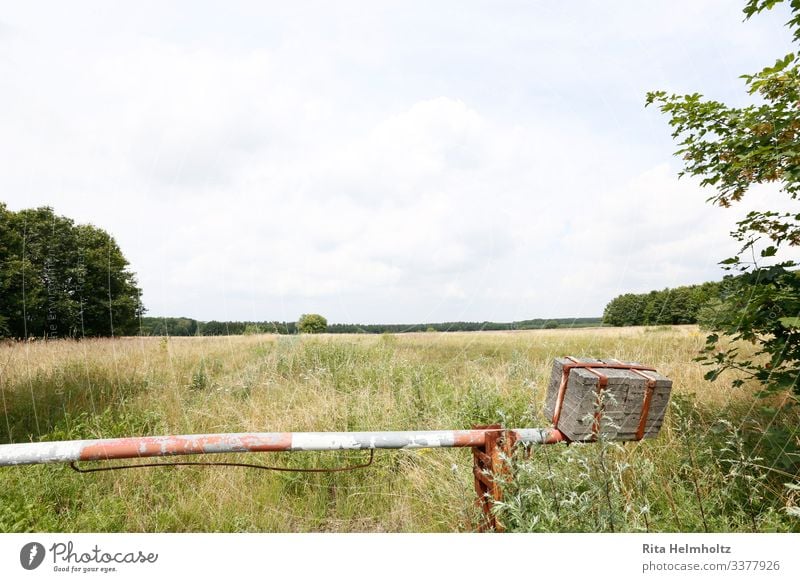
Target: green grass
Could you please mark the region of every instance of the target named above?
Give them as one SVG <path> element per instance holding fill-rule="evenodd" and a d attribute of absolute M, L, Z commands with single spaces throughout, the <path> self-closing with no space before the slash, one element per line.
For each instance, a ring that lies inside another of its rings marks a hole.
<path fill-rule="evenodd" d="M 792 514 L 799 493 L 783 484 L 798 482 L 798 411 L 753 399 L 754 385 L 733 389 L 721 381 L 711 384 L 703 380 L 704 369 L 692 361 L 704 340 L 696 328 L 676 326 L 652 332 L 638 328 L 364 336 L 283 337 L 263 335 L 211 338 L 136 338 L 0 345 L 0 442 L 205 432 L 454 429 L 499 421 L 508 426 L 547 426 L 540 412 L 553 357 L 566 354 L 611 357 L 648 363 L 675 381 L 674 396 L 662 434 L 655 440 L 621 445 L 616 443 L 538 447 L 526 458 L 520 453 L 514 456 L 515 479 L 507 485 L 505 503 L 495 509 L 511 531 L 800 531 L 800 519 Z M 469 449 L 377 452 L 373 467 L 355 472 L 319 474 L 278 473 L 234 468 L 167 468 L 80 474 L 63 465 L 0 468 L 0 531 L 472 531 L 477 523 Z M 338 466 L 363 462 L 365 452 L 231 455 L 228 459 L 305 468 Z"/>

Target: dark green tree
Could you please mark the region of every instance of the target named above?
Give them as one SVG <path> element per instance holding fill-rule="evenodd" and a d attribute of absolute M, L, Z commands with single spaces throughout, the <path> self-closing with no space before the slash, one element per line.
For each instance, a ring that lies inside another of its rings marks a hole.
<path fill-rule="evenodd" d="M 800 188 L 800 58 L 792 52 L 754 75 L 743 75 L 749 94 L 759 98 L 746 107 L 732 107 L 717 101 L 704 99 L 701 94 L 677 95 L 655 90 L 647 95 L 647 105 L 654 104 L 669 117 L 674 139 L 679 143 L 677 154 L 685 161 L 681 175 L 700 176 L 702 185 L 716 190 L 708 201 L 725 208 L 741 200 L 754 184 L 775 183 L 788 201 L 796 202 Z M 724 370 L 735 369 L 762 383 L 766 393 L 789 388 L 800 394 L 800 327 L 796 324 L 800 310 L 800 283 L 794 262 L 785 258 L 787 250 L 800 245 L 800 213 L 773 208 L 750 212 L 731 234 L 741 245 L 737 255 L 723 260 L 721 264 L 740 275 L 730 281 L 734 286 L 714 309 L 712 320 L 716 332 L 709 335 L 702 361 L 711 367 L 706 377 L 714 381 Z M 749 0 L 743 9 L 747 19 L 779 4 L 784 0 Z M 797 43 L 800 38 L 800 0 L 788 0 L 791 16 L 788 24 Z M 755 356 L 743 356 L 738 340 L 750 341 L 757 346 Z M 722 344 L 722 337 L 734 341 Z"/>
<path fill-rule="evenodd" d="M 721 282 L 708 282 L 700 285 L 684 286 L 639 294 L 624 294 L 616 297 L 607 304 L 604 313 L 604 323 L 616 326 L 692 324 L 698 322 L 699 313 L 711 302 L 721 298 Z M 710 312 L 705 310 L 704 315 L 706 321 Z"/>
<path fill-rule="evenodd" d="M 643 325 L 644 319 L 644 311 L 647 305 L 647 296 L 643 295 L 629 294 L 625 294 L 618 297 L 610 302 L 606 309 L 604 316 L 604 321 L 609 324 L 617 326 L 622 326 Z"/>
<path fill-rule="evenodd" d="M 324 333 L 327 329 L 327 319 L 318 314 L 303 314 L 298 321 L 297 328 L 300 333 Z"/>
<path fill-rule="evenodd" d="M 57 215 L 48 207 L 11 212 L 0 202 L 0 321 L 5 321 L 0 331 L 15 337 L 70 337 L 125 335 L 137 332 L 139 315 L 143 312 L 140 290 L 124 256 L 113 238 L 106 231 L 90 225 L 77 225 L 70 219 Z"/>

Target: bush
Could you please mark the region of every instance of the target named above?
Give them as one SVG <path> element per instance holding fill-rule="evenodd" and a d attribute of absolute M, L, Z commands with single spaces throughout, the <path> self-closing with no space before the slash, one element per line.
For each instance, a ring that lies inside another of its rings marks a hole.
<path fill-rule="evenodd" d="M 299 333 L 324 333 L 327 329 L 327 319 L 318 314 L 302 314 L 297 325 Z"/>

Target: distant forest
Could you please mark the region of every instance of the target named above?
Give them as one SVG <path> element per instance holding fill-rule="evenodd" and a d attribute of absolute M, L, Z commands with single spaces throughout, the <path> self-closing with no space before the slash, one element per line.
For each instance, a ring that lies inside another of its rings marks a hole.
<path fill-rule="evenodd" d="M 717 310 L 723 298 L 733 290 L 734 277 L 727 277 L 720 281 L 651 291 L 647 293 L 621 295 L 611 300 L 604 309 L 603 322 L 608 325 L 617 326 L 695 324 L 708 325 L 712 324 L 717 315 Z"/>
<path fill-rule="evenodd" d="M 434 331 L 438 332 L 527 330 L 600 326 L 633 326 L 694 324 L 711 325 L 716 317 L 718 307 L 726 294 L 732 292 L 734 277 L 727 277 L 721 281 L 669 288 L 636 294 L 630 293 L 620 295 L 611 300 L 606 306 L 602 317 L 535 319 L 507 323 L 489 322 L 457 322 L 405 324 L 328 324 L 326 333 L 357 333 L 374 334 Z M 216 321 L 202 322 L 189 318 L 157 317 L 142 317 L 141 322 L 141 335 L 191 336 L 196 335 L 211 336 L 265 333 L 292 334 L 298 333 L 296 322 L 266 321 L 262 322 L 242 321 Z"/>
<path fill-rule="evenodd" d="M 496 331 L 546 329 L 565 327 L 580 327 L 597 326 L 602 324 L 601 318 L 584 318 L 534 319 L 508 323 L 486 322 L 456 322 L 413 324 L 328 324 L 326 333 L 357 333 L 372 334 L 434 331 L 439 332 L 472 331 Z M 229 321 L 217 321 L 201 322 L 195 319 L 179 317 L 141 317 L 141 335 L 166 336 L 208 336 L 254 334 L 261 333 L 293 334 L 297 333 L 296 322 L 265 321 L 261 322 Z"/>

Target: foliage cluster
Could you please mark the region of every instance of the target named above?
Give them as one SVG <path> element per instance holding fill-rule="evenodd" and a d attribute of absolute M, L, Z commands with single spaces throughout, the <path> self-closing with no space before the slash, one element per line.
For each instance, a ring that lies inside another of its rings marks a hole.
<path fill-rule="evenodd" d="M 656 106 L 669 117 L 673 138 L 680 144 L 676 154 L 684 160 L 682 175 L 698 177 L 701 185 L 716 190 L 708 200 L 721 207 L 728 207 L 740 201 L 755 185 L 774 184 L 785 203 L 747 213 L 731 234 L 741 245 L 737 255 L 721 261 L 726 268 L 741 275 L 735 279 L 739 289 L 716 306 L 718 333 L 710 334 L 702 361 L 711 368 L 707 378 L 714 379 L 727 370 L 735 370 L 762 383 L 766 393 L 792 389 L 800 395 L 800 329 L 796 324 L 800 311 L 800 279 L 795 275 L 796 263 L 788 258 L 792 249 L 800 246 L 800 215 L 796 208 L 800 185 L 800 55 L 791 52 L 755 74 L 743 75 L 748 93 L 755 98 L 751 105 L 734 107 L 704 97 L 698 93 L 679 95 L 658 91 L 648 93 L 647 104 Z M 782 0 L 747 0 L 744 10 L 746 19 L 782 4 Z M 790 19 L 788 23 L 795 42 L 800 41 L 800 0 L 789 0 Z M 743 340 L 760 346 L 754 357 L 742 356 L 737 340 Z"/>
<path fill-rule="evenodd" d="M 19 338 L 36 337 L 72 337 L 123 335 L 136 333 L 143 308 L 136 279 L 116 242 L 107 232 L 92 225 L 75 224 L 72 220 L 55 214 L 52 208 L 46 207 L 13 212 L 0 202 L 0 335 Z"/>
<path fill-rule="evenodd" d="M 707 282 L 699 285 L 683 286 L 638 294 L 628 293 L 615 297 L 605 307 L 603 319 L 604 323 L 615 326 L 696 324 L 704 316 L 703 309 L 715 300 L 719 300 L 731 285 L 731 279 L 726 279 L 720 282 Z"/>
<path fill-rule="evenodd" d="M 327 319 L 318 314 L 303 314 L 298 321 L 297 328 L 300 333 L 310 333 L 314 334 L 323 333 L 327 330 Z"/>

